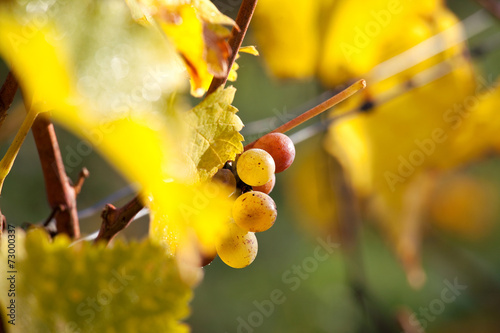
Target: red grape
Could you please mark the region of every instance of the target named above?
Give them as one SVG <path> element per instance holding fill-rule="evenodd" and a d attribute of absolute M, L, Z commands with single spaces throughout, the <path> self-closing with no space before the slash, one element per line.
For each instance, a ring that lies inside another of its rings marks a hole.
<path fill-rule="evenodd" d="M 276 167 L 275 172 L 277 173 L 281 172 L 285 170 L 293 163 L 295 156 L 295 148 L 293 143 L 291 139 L 287 136 L 281 133 L 269 133 L 260 138 L 255 144 L 252 148 L 257 148 L 262 149 L 266 151 L 273 157 Z"/>
<path fill-rule="evenodd" d="M 263 185 L 259 186 L 253 186 L 253 190 L 256 191 L 262 192 L 268 194 L 272 191 L 275 185 L 276 177 L 274 174 L 273 175 L 270 181 L 267 183 Z"/>

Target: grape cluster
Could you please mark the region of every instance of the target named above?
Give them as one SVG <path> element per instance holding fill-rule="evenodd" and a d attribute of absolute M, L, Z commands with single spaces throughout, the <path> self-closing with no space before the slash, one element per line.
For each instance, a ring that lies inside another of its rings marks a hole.
<path fill-rule="evenodd" d="M 293 162 L 295 155 L 295 148 L 290 138 L 282 133 L 270 133 L 257 140 L 253 146 L 237 157 L 236 162 L 230 161 L 214 176 L 214 180 L 221 182 L 234 188 L 235 201 L 232 210 L 232 217 L 216 244 L 217 253 L 223 262 L 234 268 L 242 268 L 251 264 L 257 255 L 258 245 L 255 233 L 265 231 L 273 226 L 277 217 L 277 206 L 269 194 L 275 186 L 275 174 L 286 170 Z"/>

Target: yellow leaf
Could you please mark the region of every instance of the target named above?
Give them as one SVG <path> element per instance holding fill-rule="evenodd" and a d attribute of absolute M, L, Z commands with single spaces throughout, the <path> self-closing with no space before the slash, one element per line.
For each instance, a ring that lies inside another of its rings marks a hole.
<path fill-rule="evenodd" d="M 383 232 L 391 242 L 407 269 L 410 278 L 416 286 L 423 281 L 419 265 L 419 248 L 423 216 L 427 203 L 424 199 L 428 196 L 433 180 L 431 172 L 457 165 L 460 154 L 451 149 L 456 133 L 453 129 L 453 123 L 445 115 L 457 105 L 462 105 L 468 97 L 476 93 L 474 72 L 469 60 L 464 56 L 465 44 L 456 42 L 456 34 L 461 35 L 462 31 L 456 18 L 443 7 L 424 17 L 417 9 L 404 15 L 405 30 L 394 28 L 384 30 L 360 52 L 368 58 L 360 60 L 355 54 L 348 61 L 337 54 L 327 60 L 332 64 L 337 59 L 335 66 L 342 66 L 344 73 L 336 67 L 329 69 L 343 73 L 338 77 L 323 75 L 324 82 L 333 85 L 338 80 L 366 74 L 368 85 L 365 94 L 375 101 L 375 108 L 352 119 L 336 123 L 330 129 L 325 146 L 344 166 L 359 196 L 370 200 L 372 212 L 376 214 Z M 389 78 L 379 81 L 370 70 L 380 62 L 386 60 L 444 31 L 448 32 L 440 37 L 443 43 L 450 43 L 453 47 Z M 403 89 L 402 85 L 409 79 L 417 76 L 442 61 L 452 70 L 440 78 L 387 101 L 383 98 Z M 363 96 L 355 96 L 339 107 L 340 112 L 361 106 L 365 101 Z M 357 23 L 344 21 L 347 26 Z M 394 18 L 391 25 L 399 20 Z M 341 27 L 337 26 L 337 31 L 342 31 Z M 364 26 L 359 21 L 357 26 Z"/>
<path fill-rule="evenodd" d="M 252 25 L 259 47 L 270 70 L 275 76 L 286 78 L 300 78 L 309 77 L 315 74 L 317 59 L 319 52 L 320 43 L 318 31 L 318 18 L 322 1 L 298 1 L 276 0 L 260 0 L 256 8 Z"/>
<path fill-rule="evenodd" d="M 475 92 L 465 98 L 462 104 L 446 112 L 446 117 L 451 123 L 453 131 L 451 138 L 451 146 L 450 151 L 454 153 L 449 155 L 448 162 L 444 167 L 452 167 L 458 165 L 472 162 L 481 158 L 492 151 L 500 152 L 500 140 L 498 134 L 500 130 L 500 121 L 498 118 L 498 106 L 500 103 L 500 87 L 497 81 L 493 86 L 488 82 L 480 78 L 478 86 Z"/>
<path fill-rule="evenodd" d="M 443 230 L 457 235 L 470 240 L 478 240 L 485 237 L 492 231 L 494 219 L 498 204 L 498 199 L 493 188 L 488 184 L 465 175 L 456 174 L 446 177 L 438 183 L 437 188 L 433 196 L 429 207 L 432 220 L 432 222 Z"/>
<path fill-rule="evenodd" d="M 49 24 L 33 30 L 29 34 L 23 33 L 23 29 L 34 28 L 29 25 L 21 26 L 15 17 L 4 11 L 0 11 L 0 54 L 4 55 L 4 59 L 19 80 L 24 81 L 23 91 L 27 104 L 36 107 L 38 112 L 42 112 L 61 108 L 69 97 L 70 81 L 68 69 L 65 65 L 68 56 L 58 41 L 54 39 L 50 43 L 45 40 L 45 36 L 55 28 Z M 51 59 L 51 64 L 47 66 L 46 60 Z M 26 73 L 35 74 L 27 77 Z"/>
<path fill-rule="evenodd" d="M 235 114 L 237 110 L 230 105 L 234 95 L 234 88 L 221 90 L 211 96 L 200 106 L 191 111 L 183 110 L 183 103 L 177 103 L 171 97 L 184 86 L 182 64 L 173 47 L 159 32 L 134 22 L 126 5 L 121 0 L 110 0 L 97 2 L 71 2 L 49 6 L 43 11 L 35 14 L 28 12 L 25 6 L 0 5 L 0 37 L 0 54 L 14 69 L 26 98 L 36 94 L 37 102 L 45 104 L 56 120 L 89 142 L 89 148 L 97 150 L 134 184 L 138 184 L 145 203 L 150 203 L 152 215 L 151 236 L 174 252 L 179 248 L 196 248 L 195 256 L 202 252 L 209 253 L 220 224 L 227 221 L 230 200 L 224 190 L 198 182 L 202 179 L 206 179 L 225 163 L 225 158 L 232 158 L 242 150 L 240 131 L 242 123 Z M 15 49 L 8 36 L 24 36 L 26 43 Z M 45 26 L 39 28 L 36 22 L 47 22 Z M 30 34 L 26 36 L 26 26 L 31 27 Z M 188 13 L 192 9 L 183 6 Z"/>
<path fill-rule="evenodd" d="M 401 2 L 385 0 L 367 1 L 353 1 L 341 0 L 336 2 L 334 9 L 328 18 L 328 23 L 325 29 L 324 48 L 319 58 L 318 75 L 326 86 L 335 86 L 344 82 L 353 77 L 358 77 L 367 73 L 375 66 L 391 57 L 424 40 L 432 35 L 430 20 L 436 9 L 442 7 L 441 0 L 428 0 L 416 2 Z M 399 34 L 399 38 L 394 37 Z"/>
<path fill-rule="evenodd" d="M 15 298 L 17 310 L 15 325 L 9 325 L 9 332 L 48 332 L 77 331 L 86 332 L 97 331 L 136 332 L 142 329 L 146 319 L 149 329 L 155 332 L 188 332 L 189 328 L 182 321 L 189 313 L 188 303 L 192 297 L 192 290 L 181 278 L 175 259 L 165 253 L 164 249 L 146 240 L 140 243 L 125 244 L 118 241 L 111 247 L 83 242 L 70 247 L 70 240 L 63 235 L 51 241 L 46 233 L 40 229 L 31 231 L 24 238 L 22 229 L 17 229 L 15 233 L 16 237 L 16 252 L 23 254 L 16 257 L 16 293 Z M 1 260 L 7 261 L 7 243 L 5 238 L 2 243 Z M 7 292 L 0 296 L 3 304 L 8 304 Z M 2 279 L 0 286 L 7 289 L 8 280 Z"/>
<path fill-rule="evenodd" d="M 255 56 L 259 56 L 259 52 L 255 46 L 244 46 L 239 49 L 240 54 L 241 52 L 250 54 Z M 239 55 L 238 56 L 239 58 Z"/>
<path fill-rule="evenodd" d="M 236 91 L 233 87 L 224 89 L 221 87 L 188 113 L 186 117 L 186 121 L 191 131 L 191 137 L 186 151 L 198 171 L 199 176 L 201 180 L 207 180 L 211 177 L 229 160 L 234 160 L 237 154 L 243 152 L 243 136 L 238 132 L 243 128 L 243 124 L 236 114 L 238 110 L 231 105 Z"/>
<path fill-rule="evenodd" d="M 215 254 L 215 243 L 221 232 L 221 227 L 229 220 L 233 202 L 227 189 L 217 184 L 207 183 L 202 183 L 194 185 L 187 185 L 174 182 L 170 183 L 165 182 L 159 184 L 151 197 L 150 207 L 151 211 L 150 234 L 153 240 L 167 248 L 170 253 L 175 254 L 185 251 L 194 251 L 194 256 L 191 260 L 196 260 L 196 256 L 201 253 L 208 256 Z"/>
<path fill-rule="evenodd" d="M 241 47 L 235 59 L 239 59 L 240 55 L 240 53 L 247 53 L 255 56 L 259 56 L 259 53 L 255 46 L 248 46 L 244 47 Z M 239 65 L 238 65 L 235 60 L 228 76 L 228 81 L 229 81 L 233 82 L 237 80 L 238 75 L 237 74 L 237 70 L 239 69 Z M 207 85 L 206 90 L 208 90 L 208 86 Z"/>
<path fill-rule="evenodd" d="M 327 234 L 337 236 L 336 229 L 338 225 L 338 213 L 337 200 L 332 189 L 333 180 L 331 179 L 332 175 L 330 171 L 331 164 L 328 159 L 331 159 L 321 147 L 317 139 L 310 142 L 306 142 L 302 143 L 301 153 L 296 156 L 293 166 L 285 175 L 286 179 L 283 183 L 285 186 L 285 193 L 290 204 L 289 206 L 300 216 L 299 220 L 304 228 L 311 231 L 316 234 L 321 235 Z"/>
<path fill-rule="evenodd" d="M 208 0 L 176 1 L 156 1 L 138 0 L 129 2 L 135 17 L 142 20 L 146 17 L 152 17 L 174 44 L 181 55 L 191 79 L 191 92 L 193 96 L 200 97 L 204 94 L 214 76 L 219 77 L 225 76 L 229 69 L 227 60 L 231 53 L 227 40 L 231 34 L 223 25 L 235 26 L 235 22 L 218 11 L 216 7 Z M 143 15 L 137 14 L 137 8 L 141 8 Z"/>

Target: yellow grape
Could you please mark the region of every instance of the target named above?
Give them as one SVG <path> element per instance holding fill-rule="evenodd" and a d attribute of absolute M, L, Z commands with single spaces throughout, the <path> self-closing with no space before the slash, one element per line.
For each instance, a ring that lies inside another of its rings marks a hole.
<path fill-rule="evenodd" d="M 251 264 L 254 260 L 258 251 L 258 243 L 255 234 L 242 229 L 234 223 L 231 223 L 227 225 L 222 237 L 217 241 L 216 246 L 217 253 L 221 260 L 229 266 L 235 268 L 243 268 Z"/>
<path fill-rule="evenodd" d="M 243 182 L 251 186 L 260 186 L 266 184 L 271 180 L 275 170 L 275 164 L 271 155 L 267 152 L 261 149 L 250 149 L 244 153 L 238 158 L 236 166 L 238 175 Z"/>
<path fill-rule="evenodd" d="M 271 197 L 264 193 L 256 191 L 249 191 L 238 197 L 233 206 L 232 212 L 235 223 L 243 229 L 253 232 L 260 232 L 265 231 L 272 227 L 277 217 L 277 208 L 275 203 Z"/>

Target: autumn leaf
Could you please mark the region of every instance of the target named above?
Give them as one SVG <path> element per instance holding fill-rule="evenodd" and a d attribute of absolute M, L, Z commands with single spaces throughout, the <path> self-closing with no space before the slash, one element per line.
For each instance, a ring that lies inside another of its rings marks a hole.
<path fill-rule="evenodd" d="M 329 158 L 330 158 L 324 150 L 318 148 L 321 144 L 318 139 L 302 143 L 302 153 L 297 155 L 292 166 L 285 175 L 286 178 L 284 182 L 286 198 L 296 213 L 300 217 L 301 226 L 317 235 L 322 235 L 327 234 L 337 236 L 336 229 L 338 225 L 338 201 L 332 188 L 333 181 L 331 178 Z"/>
<path fill-rule="evenodd" d="M 17 258 L 16 305 L 18 310 L 14 327 L 9 325 L 13 332 L 61 332 L 65 331 L 100 332 L 108 331 L 111 326 L 115 332 L 140 332 L 146 322 L 150 330 L 157 332 L 189 332 L 187 326 L 181 322 L 189 313 L 188 303 L 192 297 L 192 290 L 181 278 L 174 258 L 165 254 L 164 249 L 147 241 L 127 244 L 118 241 L 110 248 L 85 242 L 70 247 L 70 240 L 64 235 L 56 237 L 54 241 L 49 241 L 49 236 L 40 230 L 29 231 L 24 240 L 23 231 L 19 229 L 16 233 Z M 7 243 L 4 238 L 2 253 L 2 260 L 7 260 Z M 0 296 L 4 305 L 8 303 L 7 294 Z M 5 288 L 8 281 L 3 278 L 0 284 Z M 65 290 L 61 294 L 56 291 Z"/>
<path fill-rule="evenodd" d="M 236 60 L 240 58 L 240 53 L 245 53 L 250 54 L 255 56 L 259 56 L 259 52 L 255 46 L 243 46 L 245 47 L 240 47 L 240 48 L 236 57 Z M 239 66 L 236 61 L 235 61 L 232 66 L 230 71 L 228 75 L 228 81 L 229 81 L 233 82 L 237 80 L 238 74 L 237 76 L 237 71 L 239 68 Z"/>
<path fill-rule="evenodd" d="M 310 77 L 315 74 L 317 59 L 319 54 L 320 44 L 317 21 L 322 1 L 298 1 L 292 2 L 284 0 L 260 0 L 256 9 L 252 26 L 258 45 L 271 72 L 278 77 L 289 78 L 299 78 Z"/>
<path fill-rule="evenodd" d="M 243 128 L 243 124 L 240 119 L 236 115 L 237 109 L 231 106 L 234 96 L 236 90 L 232 87 L 224 89 L 220 88 L 209 96 L 187 114 L 186 120 L 191 131 L 190 145 L 187 149 L 187 153 L 190 157 L 197 170 L 201 180 L 207 180 L 212 176 L 229 160 L 234 160 L 237 154 L 243 152 L 243 136 L 238 132 Z"/>
<path fill-rule="evenodd" d="M 435 10 L 442 7 L 442 0 L 427 0 L 416 3 L 401 3 L 382 0 L 365 2 L 341 0 L 329 0 L 293 2 L 282 0 L 260 0 L 256 10 L 252 27 L 263 56 L 272 74 L 280 78 L 304 79 L 317 75 L 327 87 L 341 85 L 354 77 L 359 77 L 386 59 L 387 53 L 396 54 L 416 44 L 415 39 L 423 40 L 427 29 L 406 21 L 418 16 L 424 18 Z M 387 35 L 401 34 L 396 43 L 388 43 Z M 384 55 L 386 49 L 390 50 Z"/>
<path fill-rule="evenodd" d="M 366 74 L 377 65 L 394 56 L 425 40 L 435 34 L 431 22 L 438 24 L 441 19 L 437 20 L 435 15 L 436 11 L 444 11 L 444 6 L 441 0 L 427 0 L 416 2 L 407 2 L 403 3 L 384 0 L 379 0 L 366 2 L 341 0 L 335 2 L 333 10 L 329 12 L 324 33 L 323 47 L 317 61 L 318 65 L 317 70 L 318 76 L 326 86 L 335 86 L 343 83 L 354 77 L 359 77 Z M 367 80 L 368 86 L 372 83 Z M 360 10 L 361 2 L 363 8 Z"/>
<path fill-rule="evenodd" d="M 150 233 L 152 240 L 166 248 L 169 253 L 186 257 L 188 267 L 199 265 L 200 255 L 210 256 L 215 254 L 215 241 L 221 236 L 221 229 L 230 218 L 233 199 L 229 198 L 230 193 L 226 188 L 217 184 L 205 182 L 197 184 L 186 184 L 175 182 L 165 182 L 159 184 L 150 198 L 149 206 L 151 210 Z"/>
<path fill-rule="evenodd" d="M 184 141 L 179 140 L 178 144 L 182 147 L 189 161 L 186 167 L 196 170 L 195 183 L 165 182 L 158 182 L 150 205 L 152 212 L 152 219 L 150 227 L 150 233 L 154 240 L 164 245 L 172 254 L 187 251 L 200 251 L 207 256 L 215 255 L 214 241 L 219 237 L 221 228 L 229 220 L 233 201 L 229 198 L 230 194 L 225 188 L 208 181 L 229 160 L 234 160 L 237 154 L 243 152 L 243 138 L 239 132 L 244 125 L 236 114 L 238 110 L 231 105 L 236 90 L 232 87 L 225 89 L 221 87 L 189 112 L 178 115 L 187 126 L 188 131 Z M 192 249 L 193 244 L 199 244 L 199 249 Z M 171 223 L 177 220 L 181 223 Z"/>
<path fill-rule="evenodd" d="M 475 241 L 483 239 L 493 231 L 493 218 L 497 212 L 498 200 L 493 187 L 484 181 L 475 178 L 469 175 L 456 173 L 443 177 L 437 184 L 430 205 L 429 210 L 433 224 L 445 231 L 466 239 Z"/>
<path fill-rule="evenodd" d="M 228 61 L 231 51 L 227 41 L 232 33 L 223 26 L 235 26 L 235 21 L 219 12 L 217 8 L 208 0 L 187 1 L 171 1 L 167 2 L 138 0 L 134 1 L 128 1 L 135 16 L 139 21 L 147 21 L 158 25 L 172 42 L 183 59 L 187 70 L 191 78 L 191 92 L 193 96 L 200 97 L 206 92 L 213 77 L 221 77 L 226 76 L 229 70 Z"/>
<path fill-rule="evenodd" d="M 439 174 L 477 160 L 489 150 L 498 149 L 498 121 L 493 121 L 498 92 L 484 94 L 487 84 L 477 84 L 476 74 L 467 56 L 463 27 L 441 1 L 434 0 L 404 4 L 383 0 L 366 2 L 344 1 L 309 3 L 297 7 L 279 0 L 262 0 L 254 28 L 263 56 L 275 76 L 304 78 L 315 74 L 326 87 L 333 87 L 355 79 L 364 78 L 368 82 L 364 94 L 354 96 L 338 107 L 331 115 L 358 109 L 368 101 L 374 105 L 367 112 L 335 123 L 330 127 L 324 147 L 341 162 L 360 199 L 377 219 L 382 232 L 387 238 L 404 264 L 411 282 L 416 286 L 424 280 L 419 261 L 420 243 L 425 215 L 429 208 L 428 198 Z M 295 49 L 294 39 L 302 40 L 299 30 L 310 31 L 308 35 L 319 37 L 322 48 L 313 55 L 317 47 L 313 38 L 307 51 Z M 287 12 L 286 25 L 276 24 L 270 8 Z M 315 20 L 317 25 L 309 30 L 296 22 L 301 18 L 308 22 Z M 296 70 L 308 56 L 315 63 L 303 71 Z M 288 62 L 275 60 L 285 53 L 295 55 Z M 279 40 L 272 36 L 285 35 L 285 28 L 290 37 Z M 420 82 L 435 76 L 431 80 L 421 84 Z"/>
<path fill-rule="evenodd" d="M 468 59 L 463 56 L 465 49 L 465 44 L 453 44 L 452 48 L 392 77 L 382 80 L 370 79 L 371 73 L 367 73 L 368 88 L 365 93 L 375 99 L 375 106 L 368 114 L 335 124 L 329 129 L 329 138 L 324 146 L 342 162 L 360 197 L 370 200 L 372 210 L 378 217 L 380 226 L 406 267 L 411 281 L 415 286 L 422 283 L 419 260 L 419 252 L 423 215 L 428 203 L 424 198 L 428 196 L 434 178 L 429 172 L 457 165 L 460 153 L 456 154 L 451 149 L 454 133 L 451 122 L 447 120 L 446 113 L 456 105 L 461 105 L 468 96 L 474 95 L 476 89 L 474 72 Z M 415 45 L 441 32 L 462 33 L 456 19 L 447 9 L 442 8 L 424 16 L 416 12 L 404 20 L 409 32 L 416 31 L 408 39 Z M 392 89 L 399 89 L 407 79 L 445 61 L 451 68 L 450 72 L 431 82 L 378 105 L 376 96 L 382 96 Z M 405 49 L 384 47 L 402 39 L 397 28 L 372 42 L 379 47 L 377 61 L 387 60 Z M 358 107 L 366 101 L 361 97 L 355 96 L 335 112 Z M 438 23 L 429 25 L 428 18 Z M 370 70 L 374 64 L 370 64 L 366 70 Z"/>
<path fill-rule="evenodd" d="M 243 126 L 231 104 L 235 89 L 221 90 L 192 111 L 188 111 L 176 93 L 182 90 L 186 82 L 181 60 L 175 49 L 160 31 L 136 23 L 131 17 L 129 8 L 121 1 L 109 0 L 97 2 L 72 2 L 49 6 L 41 14 L 27 12 L 26 7 L 9 6 L 4 4 L 0 6 L 0 53 L 14 71 L 27 101 L 35 99 L 46 111 L 50 110 L 54 119 L 86 140 L 134 184 L 138 184 L 144 203 L 150 205 L 152 219 L 151 226 L 151 237 L 166 248 L 169 253 L 178 253 L 177 249 L 196 249 L 194 258 L 201 252 L 210 253 L 220 224 L 227 221 L 230 200 L 222 188 L 199 183 L 222 166 L 224 158 L 233 158 L 241 149 L 241 137 L 238 132 Z M 34 32 L 28 36 L 23 35 L 24 27 L 22 21 L 34 28 Z M 41 22 L 41 17 L 48 18 L 46 25 L 38 29 L 36 22 Z M 12 36 L 24 37 L 19 48 Z M 32 62 L 33 54 L 37 54 L 36 61 Z"/>

